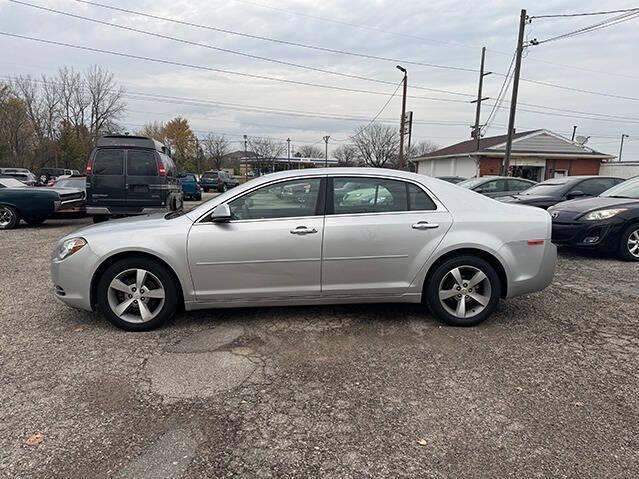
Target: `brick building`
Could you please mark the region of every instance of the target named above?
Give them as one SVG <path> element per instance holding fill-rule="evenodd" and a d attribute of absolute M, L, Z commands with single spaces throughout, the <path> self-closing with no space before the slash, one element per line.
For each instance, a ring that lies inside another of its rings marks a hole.
<path fill-rule="evenodd" d="M 555 177 L 579 175 L 598 175 L 602 160 L 609 160 L 616 157 L 599 152 L 547 130 L 542 129 L 517 133 L 514 135 L 511 158 L 511 175 L 539 181 Z M 507 135 L 481 138 L 478 149 L 476 140 L 469 140 L 437 150 L 415 160 L 418 173 L 433 176 L 461 176 L 465 177 L 499 175 L 505 152 Z"/>

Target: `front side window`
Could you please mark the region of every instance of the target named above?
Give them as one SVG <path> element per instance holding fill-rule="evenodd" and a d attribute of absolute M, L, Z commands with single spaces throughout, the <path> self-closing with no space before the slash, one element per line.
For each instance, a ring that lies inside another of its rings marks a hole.
<path fill-rule="evenodd" d="M 158 176 L 158 168 L 155 153 L 151 151 L 137 150 L 129 150 L 127 154 L 127 174 L 131 176 Z"/>
<path fill-rule="evenodd" d="M 103 149 L 96 152 L 93 163 L 93 175 L 98 176 L 108 176 L 121 175 L 123 174 L 124 150 L 114 149 Z"/>
<path fill-rule="evenodd" d="M 321 179 L 317 178 L 304 179 L 282 182 L 262 187 L 230 202 L 229 205 L 233 220 L 270 219 L 292 217 L 315 216 L 317 211 Z"/>
<path fill-rule="evenodd" d="M 576 191 L 580 191 L 589 196 L 596 196 L 605 191 L 611 188 L 615 184 L 613 179 L 605 178 L 597 178 L 593 179 L 589 179 L 584 181 L 572 188 L 571 192 Z"/>

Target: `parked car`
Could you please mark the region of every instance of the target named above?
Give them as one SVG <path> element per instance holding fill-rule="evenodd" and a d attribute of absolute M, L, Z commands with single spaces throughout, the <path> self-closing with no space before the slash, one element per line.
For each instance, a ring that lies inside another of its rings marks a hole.
<path fill-rule="evenodd" d="M 457 184 L 461 182 L 466 180 L 466 178 L 459 176 L 437 176 L 436 178 L 453 184 Z"/>
<path fill-rule="evenodd" d="M 201 201 L 202 197 L 202 189 L 198 183 L 196 175 L 192 173 L 183 173 L 178 176 L 180 177 L 183 197 L 186 201 L 187 200 Z"/>
<path fill-rule="evenodd" d="M 211 170 L 202 174 L 200 181 L 200 185 L 205 192 L 209 192 L 211 190 L 215 190 L 219 192 L 224 192 L 239 185 L 239 181 L 224 171 L 215 171 Z"/>
<path fill-rule="evenodd" d="M 504 196 L 517 194 L 535 185 L 534 181 L 522 178 L 504 177 L 495 177 L 490 176 L 486 177 L 473 178 L 457 183 L 457 186 L 463 187 L 492 198 L 496 198 Z"/>
<path fill-rule="evenodd" d="M 55 214 L 65 210 L 80 207 L 84 204 L 84 194 L 80 191 L 72 189 L 39 188 L 27 186 L 13 178 L 0 178 L 0 229 L 11 229 L 17 226 L 22 218 L 28 225 L 39 225 Z"/>
<path fill-rule="evenodd" d="M 81 173 L 77 170 L 65 168 L 49 167 L 45 167 L 40 169 L 36 175 L 38 183 L 42 185 L 48 185 L 53 180 L 55 180 L 59 177 L 65 175 L 78 175 Z"/>
<path fill-rule="evenodd" d="M 558 244 L 589 248 L 595 248 L 614 253 L 624 260 L 639 261 L 639 177 L 635 177 L 617 185 L 596 197 L 563 202 L 549 208 L 553 223 L 552 241 Z"/>
<path fill-rule="evenodd" d="M 124 135 L 114 135 L 101 137 L 90 154 L 86 173 L 87 213 L 94 216 L 94 221 L 101 221 L 112 216 L 125 216 L 158 212 L 167 212 L 181 209 L 183 204 L 180 182 L 177 176 L 175 164 L 167 154 L 168 150 L 164 145 L 150 138 Z"/>
<path fill-rule="evenodd" d="M 546 209 L 558 203 L 568 200 L 579 198 L 596 196 L 610 188 L 624 181 L 622 178 L 599 176 L 571 176 L 567 177 L 557 178 L 547 180 L 537 184 L 519 194 L 508 197 L 498 198 L 503 202 L 534 206 Z"/>
<path fill-rule="evenodd" d="M 35 175 L 29 170 L 25 168 L 0 168 L 0 176 L 5 177 L 9 177 L 14 178 L 18 180 L 28 186 L 35 186 L 37 183 L 37 179 Z"/>
<path fill-rule="evenodd" d="M 83 175 L 76 175 L 68 176 L 64 175 L 57 179 L 52 186 L 57 189 L 72 189 L 82 191 L 86 198 L 86 181 L 87 177 Z M 67 217 L 71 215 L 75 215 L 82 216 L 86 214 L 86 203 L 75 207 L 66 209 L 61 211 L 54 216 L 59 217 Z"/>
<path fill-rule="evenodd" d="M 182 306 L 187 310 L 222 307 L 385 302 L 425 303 L 436 317 L 452 325 L 473 326 L 490 316 L 499 300 L 543 289 L 553 280 L 557 250 L 550 240 L 551 220 L 546 211 L 531 208 L 524 216 L 521 207 L 500 203 L 442 181 L 408 172 L 370 168 L 325 168 L 286 171 L 259 177 L 202 204 L 192 210 L 90 226 L 63 237 L 57 244 L 51 266 L 56 298 L 68 305 L 89 311 L 99 310 L 112 323 L 127 330 L 142 331 L 160 326 Z M 351 203 L 334 194 L 349 182 L 364 191 L 384 191 L 384 202 Z M 277 195 L 284 188 L 304 192 L 304 199 Z"/>

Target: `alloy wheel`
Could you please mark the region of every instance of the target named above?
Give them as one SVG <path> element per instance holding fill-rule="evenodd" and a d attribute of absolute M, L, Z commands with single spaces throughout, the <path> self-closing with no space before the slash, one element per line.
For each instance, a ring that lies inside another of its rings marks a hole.
<path fill-rule="evenodd" d="M 109 285 L 107 296 L 110 307 L 114 314 L 123 320 L 132 323 L 144 323 L 150 321 L 160 313 L 164 305 L 166 294 L 161 281 L 152 273 L 143 269 L 128 269 L 116 275 Z"/>
<path fill-rule="evenodd" d="M 465 319 L 471 318 L 481 313 L 486 307 L 490 301 L 492 292 L 492 287 L 487 275 L 478 268 L 469 265 L 452 268 L 442 279 L 439 286 L 439 301 L 443 308 L 450 314 L 458 318 Z"/>
<path fill-rule="evenodd" d="M 10 208 L 6 207 L 0 206 L 0 226 L 4 228 L 4 227 L 8 226 L 12 222 L 14 218 L 14 214 L 12 210 Z"/>
<path fill-rule="evenodd" d="M 639 258 L 639 228 L 631 233 L 628 239 L 627 246 L 629 252 L 634 258 Z"/>

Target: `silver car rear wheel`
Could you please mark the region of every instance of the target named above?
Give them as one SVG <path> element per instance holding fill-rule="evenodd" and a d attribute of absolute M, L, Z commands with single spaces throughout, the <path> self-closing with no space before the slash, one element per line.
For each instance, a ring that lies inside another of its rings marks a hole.
<path fill-rule="evenodd" d="M 438 290 L 440 304 L 444 310 L 454 317 L 461 319 L 470 319 L 484 311 L 491 299 L 492 293 L 492 285 L 487 275 L 477 267 L 468 265 L 462 265 L 451 269 L 445 274 L 440 282 Z"/>
<path fill-rule="evenodd" d="M 164 286 L 158 277 L 149 271 L 141 268 L 136 268 L 123 271 L 115 276 L 109 284 L 107 295 L 109 306 L 114 314 L 120 319 L 129 323 L 145 323 L 154 319 L 163 309 L 166 295 Z"/>

